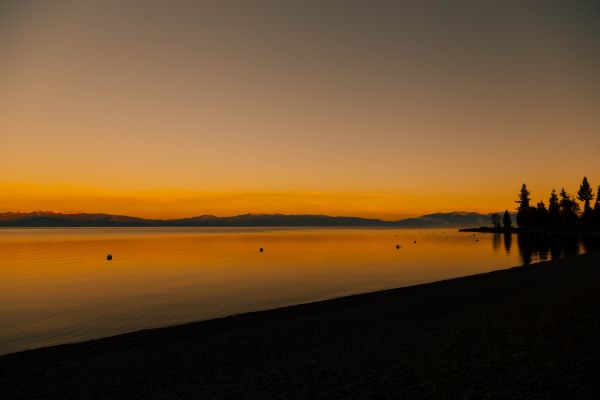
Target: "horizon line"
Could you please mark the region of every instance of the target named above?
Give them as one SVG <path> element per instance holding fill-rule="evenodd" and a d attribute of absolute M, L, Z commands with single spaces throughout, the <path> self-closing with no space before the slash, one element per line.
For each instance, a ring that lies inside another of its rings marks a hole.
<path fill-rule="evenodd" d="M 114 214 L 106 212 L 92 212 L 70 211 L 40 210 L 34 210 L 30 211 L 1 211 L 0 215 L 13 214 L 31 215 L 34 214 L 71 215 L 102 215 L 120 217 L 134 218 L 144 220 L 168 221 L 181 220 L 203 217 L 226 218 L 231 218 L 243 216 L 267 216 L 308 217 L 353 218 L 367 220 L 373 220 L 385 222 L 397 222 L 415 218 L 419 218 L 433 215 L 464 214 L 476 214 L 484 216 L 489 216 L 495 213 L 499 213 L 502 211 L 490 212 L 481 212 L 469 210 L 458 210 L 445 212 L 441 211 L 419 214 L 414 216 L 397 219 L 386 219 L 370 217 L 364 217 L 352 215 L 341 215 L 319 214 L 303 213 L 299 214 L 291 213 L 259 213 L 251 212 L 227 215 L 205 214 L 198 214 L 185 217 L 169 218 L 152 218 L 123 214 Z M 508 213 L 516 213 L 513 210 Z"/>

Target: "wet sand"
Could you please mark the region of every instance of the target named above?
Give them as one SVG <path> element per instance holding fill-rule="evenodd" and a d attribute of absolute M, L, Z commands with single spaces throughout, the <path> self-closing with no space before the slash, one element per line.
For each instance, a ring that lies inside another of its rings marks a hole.
<path fill-rule="evenodd" d="M 600 251 L 589 254 L 446 281 L 361 295 L 167 328 L 144 331 L 82 343 L 39 349 L 0 357 L 0 399 L 134 398 L 147 399 L 211 398 L 462 398 L 598 398 L 600 383 L 595 370 L 600 364 Z"/>

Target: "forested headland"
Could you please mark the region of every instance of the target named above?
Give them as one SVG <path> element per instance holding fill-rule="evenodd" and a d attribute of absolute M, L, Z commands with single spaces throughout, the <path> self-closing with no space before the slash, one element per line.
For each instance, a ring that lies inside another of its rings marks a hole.
<path fill-rule="evenodd" d="M 532 196 L 524 182 L 518 194 L 515 222 L 508 208 L 502 217 L 498 214 L 491 214 L 492 228 L 486 228 L 492 231 L 555 231 L 559 232 L 570 231 L 583 231 L 600 230 L 600 185 L 595 195 L 589 180 L 584 176 L 576 195 L 572 195 L 562 188 L 558 194 L 554 188 L 548 196 L 547 205 L 542 199 L 533 205 Z"/>

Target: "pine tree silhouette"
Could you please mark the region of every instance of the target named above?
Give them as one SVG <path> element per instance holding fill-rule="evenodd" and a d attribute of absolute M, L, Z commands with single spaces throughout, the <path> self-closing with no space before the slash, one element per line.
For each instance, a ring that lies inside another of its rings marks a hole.
<path fill-rule="evenodd" d="M 570 196 L 563 187 L 560 193 L 560 199 L 559 204 L 562 223 L 569 226 L 575 225 L 578 221 L 579 206 L 575 199 Z"/>
<path fill-rule="evenodd" d="M 590 221 L 592 217 L 592 209 L 590 205 L 591 201 L 593 200 L 594 196 L 592 189 L 586 177 L 584 177 L 581 185 L 577 194 L 577 199 L 584 202 L 584 209 L 582 217 L 582 222 L 586 222 L 586 223 Z"/>
<path fill-rule="evenodd" d="M 549 213 L 543 201 L 539 201 L 537 205 L 535 212 L 535 220 L 534 225 L 541 228 L 547 228 L 549 219 Z"/>
<path fill-rule="evenodd" d="M 559 226 L 561 222 L 560 211 L 559 200 L 555 190 L 553 189 L 550 196 L 549 200 L 548 213 L 548 223 L 550 227 L 555 227 Z"/>
<path fill-rule="evenodd" d="M 512 219 L 508 211 L 509 210 L 506 210 L 503 217 L 503 225 L 505 230 L 510 230 L 512 226 Z"/>
<path fill-rule="evenodd" d="M 529 227 L 530 223 L 530 193 L 527 188 L 525 183 L 523 183 L 519 194 L 516 203 L 520 205 L 517 208 L 517 226 L 521 228 L 525 228 Z"/>

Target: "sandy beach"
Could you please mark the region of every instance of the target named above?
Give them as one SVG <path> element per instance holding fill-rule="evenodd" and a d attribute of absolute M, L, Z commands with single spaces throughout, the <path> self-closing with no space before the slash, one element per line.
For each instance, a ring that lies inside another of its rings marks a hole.
<path fill-rule="evenodd" d="M 347 297 L 338 299 L 166 328 L 143 331 L 82 343 L 65 345 L 0 356 L 0 397 L 4 399 L 67 398 L 88 399 L 124 398 L 163 399 L 192 398 L 496 398 L 596 398 L 600 384 L 594 372 L 600 352 L 600 252 L 596 251 L 585 255 L 428 284 Z"/>

